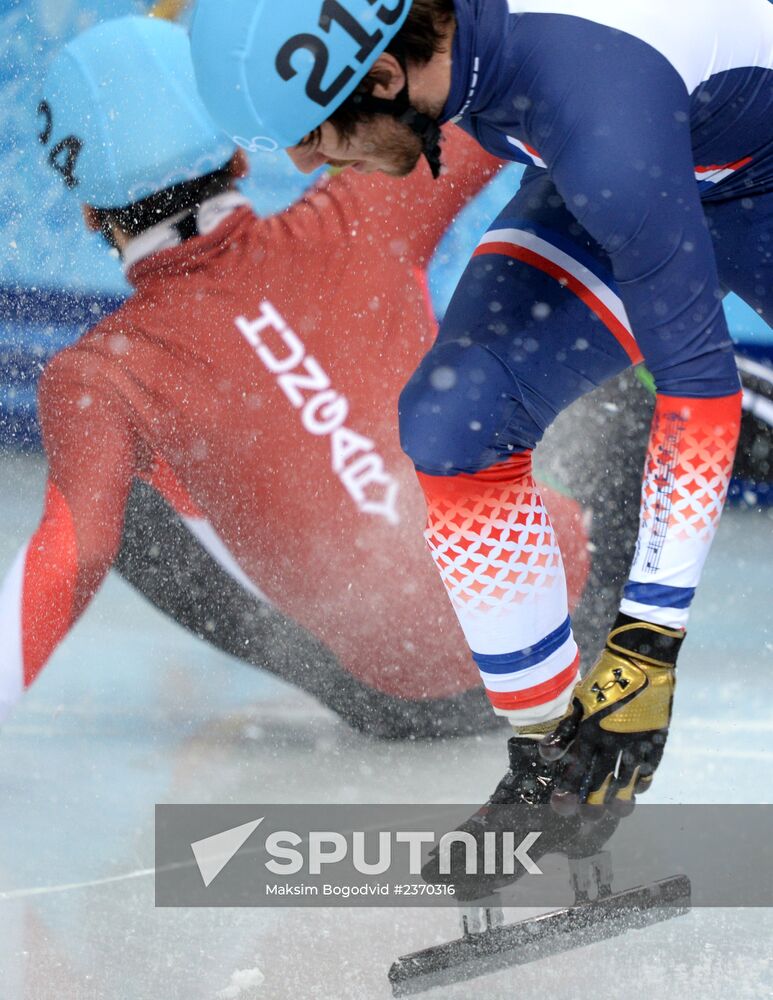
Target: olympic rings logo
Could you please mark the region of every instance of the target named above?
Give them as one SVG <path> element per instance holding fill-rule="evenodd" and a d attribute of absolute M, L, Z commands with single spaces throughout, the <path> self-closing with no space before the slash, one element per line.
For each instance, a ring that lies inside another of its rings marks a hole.
<path fill-rule="evenodd" d="M 267 136 L 256 136 L 250 139 L 239 136 L 234 136 L 233 140 L 238 146 L 251 153 L 256 153 L 260 152 L 269 153 L 279 150 L 280 146 L 275 140 Z"/>

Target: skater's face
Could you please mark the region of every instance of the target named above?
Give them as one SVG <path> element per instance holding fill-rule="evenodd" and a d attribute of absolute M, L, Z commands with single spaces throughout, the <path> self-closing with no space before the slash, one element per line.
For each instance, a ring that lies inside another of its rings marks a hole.
<path fill-rule="evenodd" d="M 288 149 L 288 154 L 297 168 L 306 174 L 326 165 L 339 168 L 350 167 L 361 173 L 382 172 L 391 176 L 402 177 L 413 171 L 421 155 L 421 143 L 415 134 L 405 125 L 386 115 L 375 115 L 358 124 L 354 132 L 346 138 L 342 137 L 330 123 L 324 123 L 315 138 Z"/>

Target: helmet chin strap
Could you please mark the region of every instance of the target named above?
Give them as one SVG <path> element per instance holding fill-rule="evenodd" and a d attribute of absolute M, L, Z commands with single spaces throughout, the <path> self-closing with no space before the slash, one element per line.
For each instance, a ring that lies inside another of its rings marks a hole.
<path fill-rule="evenodd" d="M 399 122 L 408 126 L 421 142 L 423 154 L 429 166 L 434 179 L 439 179 L 441 168 L 441 130 L 437 120 L 419 111 L 411 104 L 406 73 L 406 84 L 393 100 L 379 98 L 367 93 L 355 93 L 352 98 L 352 102 L 365 113 L 390 115 Z"/>

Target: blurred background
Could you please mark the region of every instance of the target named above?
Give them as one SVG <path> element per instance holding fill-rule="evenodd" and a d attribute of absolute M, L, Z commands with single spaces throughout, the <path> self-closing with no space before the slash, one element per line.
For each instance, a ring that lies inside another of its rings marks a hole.
<path fill-rule="evenodd" d="M 68 197 L 57 176 L 44 167 L 36 113 L 40 86 L 51 58 L 62 43 L 102 18 L 150 12 L 154 5 L 140 0 L 0 0 L 0 281 L 0 447 L 29 450 L 38 448 L 35 402 L 35 383 L 46 360 L 119 304 L 128 291 L 118 260 L 107 253 L 99 238 L 86 232 L 74 199 Z M 462 267 L 479 235 L 516 187 L 521 168 L 513 166 L 504 171 L 460 217 L 441 245 L 430 268 L 430 282 L 436 309 L 441 316 Z M 295 172 L 284 152 L 253 155 L 251 177 L 243 186 L 259 213 L 265 215 L 283 209 L 314 179 Z M 773 332 L 744 304 L 731 297 L 727 306 L 733 332 L 744 353 L 773 355 Z M 186 0 L 160 0 L 157 12 L 167 15 L 178 13 L 183 24 L 188 16 Z"/>

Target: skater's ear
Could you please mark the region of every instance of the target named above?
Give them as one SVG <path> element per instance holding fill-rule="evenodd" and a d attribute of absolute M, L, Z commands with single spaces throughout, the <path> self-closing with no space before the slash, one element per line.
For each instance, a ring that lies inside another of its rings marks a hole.
<path fill-rule="evenodd" d="M 241 148 L 236 151 L 231 160 L 229 166 L 231 177 L 235 180 L 243 179 L 249 175 L 250 171 L 250 165 L 248 157 L 245 151 Z"/>
<path fill-rule="evenodd" d="M 101 234 L 109 246 L 122 252 L 128 243 L 130 238 L 111 217 L 111 213 L 104 211 L 100 211 L 87 204 L 81 206 L 84 220 L 88 229 Z"/>
<path fill-rule="evenodd" d="M 90 231 L 97 232 L 101 232 L 101 222 L 98 211 L 88 204 L 82 204 L 81 209 L 85 224 Z"/>
<path fill-rule="evenodd" d="M 406 83 L 406 75 L 401 63 L 389 51 L 381 54 L 368 74 L 368 79 L 372 84 L 371 92 L 374 97 L 386 100 L 394 100 L 402 90 Z"/>

